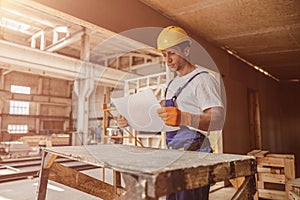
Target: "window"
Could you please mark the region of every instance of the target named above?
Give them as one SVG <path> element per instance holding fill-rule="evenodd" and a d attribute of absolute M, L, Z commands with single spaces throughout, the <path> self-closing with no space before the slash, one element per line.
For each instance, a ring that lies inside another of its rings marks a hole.
<path fill-rule="evenodd" d="M 10 107 L 9 114 L 16 114 L 25 115 L 29 115 L 29 102 L 19 101 L 15 101 L 11 100 L 10 103 Z M 11 85 L 11 92 L 13 93 L 26 94 L 30 94 L 30 87 L 14 85 Z"/>
<path fill-rule="evenodd" d="M 17 101 L 12 101 L 11 99 L 10 103 L 10 107 L 9 114 L 16 114 L 25 115 L 29 115 L 29 102 Z"/>
<path fill-rule="evenodd" d="M 14 93 L 26 94 L 30 94 L 30 87 L 22 86 L 15 85 L 11 85 L 11 92 Z"/>
<path fill-rule="evenodd" d="M 13 125 L 9 124 L 7 129 L 8 133 L 13 134 L 24 134 L 28 133 L 28 125 Z"/>

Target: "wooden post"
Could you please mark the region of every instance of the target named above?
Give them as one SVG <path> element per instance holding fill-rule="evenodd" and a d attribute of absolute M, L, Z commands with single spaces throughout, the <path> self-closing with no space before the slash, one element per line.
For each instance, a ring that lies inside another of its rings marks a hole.
<path fill-rule="evenodd" d="M 113 179 L 114 191 L 117 195 L 118 193 L 118 188 L 121 188 L 121 176 L 120 172 L 113 170 Z"/>
<path fill-rule="evenodd" d="M 49 154 L 43 151 L 43 154 L 41 166 L 41 170 L 39 174 L 38 194 L 37 200 L 45 200 L 46 196 L 48 180 L 50 168 L 52 165 L 57 156 L 53 155 L 52 154 L 49 158 Z"/>
<path fill-rule="evenodd" d="M 101 140 L 101 143 L 104 144 L 105 142 L 105 140 L 107 132 L 107 115 L 106 111 L 107 107 L 106 96 L 106 94 L 104 94 L 104 98 L 102 107 L 103 111 L 103 122 L 102 124 L 103 130 L 102 129 L 103 133 Z"/>

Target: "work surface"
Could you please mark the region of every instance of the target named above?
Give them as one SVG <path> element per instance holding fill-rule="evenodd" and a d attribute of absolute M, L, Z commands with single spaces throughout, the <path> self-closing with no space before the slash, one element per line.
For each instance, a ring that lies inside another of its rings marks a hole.
<path fill-rule="evenodd" d="M 216 154 L 197 152 L 162 149 L 145 148 L 123 145 L 104 144 L 100 145 L 57 147 L 43 149 L 46 157 L 42 171 L 50 169 L 50 174 L 49 179 L 60 182 L 64 184 L 66 179 L 72 179 L 73 175 L 61 179 L 57 177 L 66 174 L 67 169 L 60 170 L 56 164 L 51 161 L 51 157 L 60 156 L 88 163 L 93 165 L 112 169 L 118 172 L 122 173 L 124 181 L 131 187 L 136 189 L 127 191 L 127 195 L 126 199 L 139 196 L 145 196 L 155 198 L 178 191 L 186 189 L 190 189 L 208 185 L 215 182 L 222 181 L 238 177 L 247 177 L 242 191 L 244 196 L 236 199 L 251 199 L 255 191 L 254 175 L 256 171 L 256 163 L 254 157 L 240 155 L 226 154 Z M 100 193 L 89 191 L 85 189 L 80 190 L 102 197 Z M 39 189 L 42 198 L 45 194 L 44 190 L 45 184 Z M 46 177 L 40 176 L 40 181 L 45 180 Z"/>
<path fill-rule="evenodd" d="M 72 146 L 48 148 L 44 151 L 77 160 L 98 166 L 111 168 L 121 172 L 136 173 L 154 174 L 168 171 L 172 171 L 185 168 L 193 168 L 209 166 L 215 166 L 219 164 L 230 163 L 236 161 L 241 162 L 254 158 L 247 156 L 228 154 L 216 154 L 197 152 L 191 152 L 175 150 L 143 148 L 132 146 L 103 144 L 105 145 Z"/>

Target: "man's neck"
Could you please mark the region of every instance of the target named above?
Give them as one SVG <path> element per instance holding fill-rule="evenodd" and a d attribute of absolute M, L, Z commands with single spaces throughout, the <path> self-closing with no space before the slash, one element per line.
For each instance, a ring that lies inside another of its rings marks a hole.
<path fill-rule="evenodd" d="M 177 72 L 179 76 L 183 76 L 187 74 L 188 74 L 196 69 L 196 67 L 190 63 L 188 61 L 182 68 L 181 70 L 177 71 Z"/>

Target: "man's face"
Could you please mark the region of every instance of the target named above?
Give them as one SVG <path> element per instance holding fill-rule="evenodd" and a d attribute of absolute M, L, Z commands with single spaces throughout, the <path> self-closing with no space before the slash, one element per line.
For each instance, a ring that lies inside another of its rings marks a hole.
<path fill-rule="evenodd" d="M 175 47 L 172 47 L 162 51 L 163 56 L 168 66 L 171 71 L 180 71 L 186 62 L 185 58 L 184 60 L 184 55 L 180 48 L 177 46 L 173 46 Z"/>

